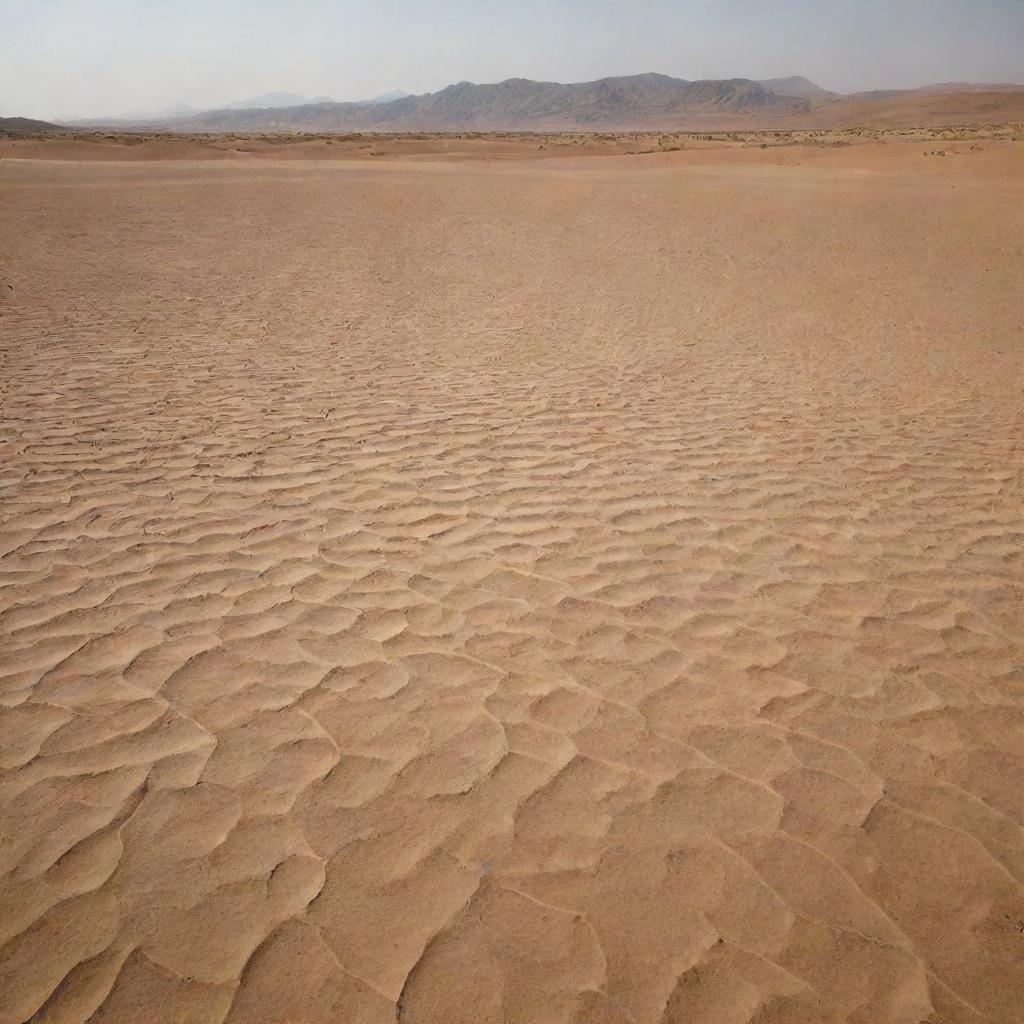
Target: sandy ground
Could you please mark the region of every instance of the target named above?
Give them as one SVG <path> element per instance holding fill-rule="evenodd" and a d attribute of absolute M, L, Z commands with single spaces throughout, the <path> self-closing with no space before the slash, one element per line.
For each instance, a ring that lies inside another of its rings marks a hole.
<path fill-rule="evenodd" d="M 613 132 L 336 134 L 239 134 L 201 135 L 126 133 L 50 134 L 0 134 L 0 158 L 18 159 L 123 162 L 234 160 L 243 163 L 257 161 L 359 161 L 384 162 L 416 160 L 485 161 L 535 161 L 572 156 L 620 156 L 687 151 L 688 165 L 704 157 L 716 165 L 738 158 L 747 163 L 755 158 L 748 150 L 798 148 L 795 158 L 804 162 L 824 150 L 857 146 L 863 150 L 854 166 L 869 167 L 880 158 L 864 148 L 864 143 L 919 143 L 922 155 L 958 150 L 958 144 L 976 142 L 997 151 L 1008 143 L 1024 143 L 1024 126 L 1020 122 L 940 128 L 930 127 L 903 128 L 895 127 L 823 128 L 800 130 L 720 130 L 712 132 Z M 885 153 L 885 166 L 892 168 L 896 153 Z M 912 148 L 901 147 L 902 154 L 918 155 Z M 761 158 L 776 163 L 778 152 Z"/>
<path fill-rule="evenodd" d="M 932 157 L 921 143 L 502 160 L 119 162 L 21 159 L 9 143 L 0 162 L 0 645 L 0 1022 L 364 1024 L 638 1024 L 1019 1023 L 1024 1003 L 1024 148 L 993 140 Z"/>

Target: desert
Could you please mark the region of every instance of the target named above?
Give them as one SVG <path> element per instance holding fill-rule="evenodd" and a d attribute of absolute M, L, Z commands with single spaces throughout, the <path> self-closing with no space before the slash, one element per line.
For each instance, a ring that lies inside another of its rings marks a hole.
<path fill-rule="evenodd" d="M 30 125 L 0 147 L 0 1024 L 385 1024 L 1017 1024 L 1024 1004 L 1024 139 L 1019 122 L 963 122 L 691 132 L 333 135 L 56 133 Z"/>

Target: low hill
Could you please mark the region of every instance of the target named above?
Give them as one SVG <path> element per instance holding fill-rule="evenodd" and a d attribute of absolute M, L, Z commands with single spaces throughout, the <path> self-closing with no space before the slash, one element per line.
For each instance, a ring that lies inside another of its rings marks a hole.
<path fill-rule="evenodd" d="M 810 125 L 822 127 L 845 127 L 858 126 L 885 127 L 953 127 L 991 123 L 1024 122 L 1024 88 L 1017 86 L 1002 86 L 986 89 L 959 89 L 954 86 L 944 93 L 940 87 L 900 91 L 866 93 L 847 97 L 817 110 L 807 119 Z"/>
<path fill-rule="evenodd" d="M 20 117 L 0 117 L 0 136 L 13 136 L 43 134 L 61 134 L 72 130 L 67 127 L 40 120 Z"/>

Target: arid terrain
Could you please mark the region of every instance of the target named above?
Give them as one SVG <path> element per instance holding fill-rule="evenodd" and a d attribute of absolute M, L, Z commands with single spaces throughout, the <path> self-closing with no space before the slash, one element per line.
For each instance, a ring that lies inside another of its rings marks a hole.
<path fill-rule="evenodd" d="M 1020 1024 L 1024 1000 L 1024 141 L 1007 128 L 691 136 L 28 138 L 0 142 L 0 1024 L 656 1024 Z"/>

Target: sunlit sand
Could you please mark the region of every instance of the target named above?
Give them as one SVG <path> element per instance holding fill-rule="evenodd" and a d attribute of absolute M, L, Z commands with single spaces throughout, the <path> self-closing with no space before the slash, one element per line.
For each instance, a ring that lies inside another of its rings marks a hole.
<path fill-rule="evenodd" d="M 0 749 L 0 1021 L 487 1024 L 1016 1023 L 1024 1010 L 1024 704 L 1023 292 L 1024 150 L 1013 139 L 922 136 L 908 141 L 849 138 L 761 144 L 506 140 L 324 143 L 150 141 L 152 161 L 122 143 L 24 141 L 0 146 L 0 552 Z"/>

